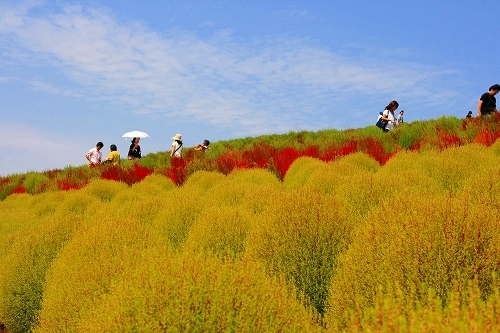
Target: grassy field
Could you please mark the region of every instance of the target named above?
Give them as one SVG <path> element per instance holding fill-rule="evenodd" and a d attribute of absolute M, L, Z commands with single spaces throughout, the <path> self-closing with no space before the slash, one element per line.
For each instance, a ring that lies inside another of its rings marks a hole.
<path fill-rule="evenodd" d="M 0 320 L 10 332 L 500 332 L 500 295 L 497 275 L 500 269 L 500 119 L 463 121 L 452 117 L 434 120 L 403 125 L 387 135 L 374 126 L 354 130 L 287 133 L 213 143 L 207 154 L 186 149 L 182 159 L 170 160 L 165 151 L 151 154 L 135 163 L 125 160 L 122 166 L 90 169 L 86 166 L 0 177 Z"/>

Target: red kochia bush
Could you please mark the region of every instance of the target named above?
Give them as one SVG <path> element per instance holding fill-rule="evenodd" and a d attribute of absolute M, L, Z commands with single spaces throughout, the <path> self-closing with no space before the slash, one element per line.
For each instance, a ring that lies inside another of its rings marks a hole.
<path fill-rule="evenodd" d="M 173 181 L 175 185 L 179 185 L 183 184 L 186 180 L 187 176 L 187 160 L 181 157 L 179 158 L 172 158 L 171 161 L 171 165 L 170 167 L 166 169 L 165 175 Z"/>
<path fill-rule="evenodd" d="M 277 155 L 273 156 L 274 165 L 275 165 L 279 176 L 282 181 L 286 173 L 293 162 L 300 156 L 296 148 L 289 147 L 280 151 Z"/>
<path fill-rule="evenodd" d="M 359 142 L 360 150 L 364 152 L 370 156 L 377 161 L 380 165 L 384 165 L 395 153 L 386 153 L 386 152 L 381 142 L 371 137 L 367 137 L 363 139 Z"/>
<path fill-rule="evenodd" d="M 68 179 L 57 180 L 57 184 L 60 189 L 66 191 L 68 191 L 72 189 L 79 189 L 85 186 L 88 182 L 77 183 L 71 182 L 71 180 L 67 178 Z"/>
<path fill-rule="evenodd" d="M 20 184 L 10 193 L 13 194 L 22 194 L 27 193 L 27 190 L 25 186 L 21 184 Z"/>
<path fill-rule="evenodd" d="M 62 190 L 67 191 L 73 189 L 78 189 L 82 188 L 87 185 L 92 177 L 90 172 L 85 168 L 80 168 L 78 169 L 69 170 L 63 179 L 58 179 L 56 180 L 58 187 Z M 56 174 L 60 175 L 61 173 Z"/>
<path fill-rule="evenodd" d="M 333 145 L 325 149 L 323 153 L 319 155 L 319 159 L 326 162 L 332 161 L 340 157 L 349 155 L 358 151 L 358 146 L 357 141 L 351 139 L 343 143 L 340 147 Z"/>
<path fill-rule="evenodd" d="M 10 181 L 11 180 L 7 177 L 0 177 L 0 186 L 6 184 L 8 184 Z"/>
<path fill-rule="evenodd" d="M 150 175 L 154 171 L 146 167 L 136 164 L 134 164 L 132 168 L 128 169 L 124 169 L 117 165 L 113 165 L 105 166 L 103 171 L 101 173 L 101 178 L 109 180 L 122 181 L 129 185 L 142 181 L 146 176 Z"/>
<path fill-rule="evenodd" d="M 242 152 L 242 158 L 246 163 L 249 166 L 261 168 L 266 168 L 271 158 L 277 153 L 277 149 L 266 143 L 262 142 L 255 145 L 249 150 Z"/>
<path fill-rule="evenodd" d="M 242 155 L 239 151 L 229 151 L 218 156 L 216 160 L 217 166 L 219 171 L 227 176 L 234 168 L 250 168 L 249 163 L 245 163 Z"/>
<path fill-rule="evenodd" d="M 439 148 L 441 151 L 448 148 L 461 146 L 463 144 L 461 139 L 455 134 L 448 131 L 444 129 L 437 127 L 438 143 Z"/>
<path fill-rule="evenodd" d="M 139 164 L 135 163 L 133 166 L 133 171 L 138 182 L 143 180 L 145 178 L 153 173 L 153 169 L 148 168 Z"/>
<path fill-rule="evenodd" d="M 491 146 L 498 138 L 500 133 L 495 133 L 486 128 L 482 128 L 479 132 L 474 140 L 475 144 L 476 143 L 482 144 L 486 146 Z"/>

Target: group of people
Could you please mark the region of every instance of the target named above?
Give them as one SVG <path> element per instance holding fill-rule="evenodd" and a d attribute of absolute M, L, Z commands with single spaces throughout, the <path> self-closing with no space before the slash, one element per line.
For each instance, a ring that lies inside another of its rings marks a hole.
<path fill-rule="evenodd" d="M 119 164 L 121 156 L 117 150 L 117 146 L 114 144 L 110 145 L 110 153 L 106 159 L 101 163 L 102 158 L 102 154 L 101 150 L 103 146 L 104 146 L 102 142 L 98 142 L 95 147 L 90 150 L 85 156 L 89 163 L 91 167 L 109 163 L 115 165 Z"/>
<path fill-rule="evenodd" d="M 102 162 L 102 154 L 101 150 L 104 145 L 102 142 L 98 142 L 94 148 L 90 149 L 88 153 L 85 156 L 91 167 L 106 164 L 119 165 L 121 157 L 115 144 L 110 144 L 110 153 L 106 159 Z M 127 157 L 130 160 L 141 159 L 141 149 L 139 144 L 140 138 L 138 137 L 134 137 L 130 145 Z M 176 134 L 173 138 L 172 148 L 170 153 L 170 157 L 181 157 L 181 153 L 183 144 L 181 134 Z M 205 139 L 202 144 L 197 144 L 195 147 L 195 151 L 205 151 L 209 149 L 210 141 Z"/>
<path fill-rule="evenodd" d="M 171 157 L 181 157 L 181 152 L 183 143 L 181 134 L 176 134 L 172 139 L 174 140 L 171 146 L 170 158 Z M 210 141 L 206 139 L 205 139 L 202 144 L 196 144 L 195 149 L 195 151 L 205 151 L 209 149 Z"/>
<path fill-rule="evenodd" d="M 380 127 L 384 132 L 387 132 L 394 128 L 394 127 L 403 123 L 404 110 L 400 110 L 398 117 L 396 118 L 394 113 L 397 109 L 399 107 L 399 103 L 397 101 L 393 100 L 385 107 L 384 111 L 379 114 L 376 124 L 376 126 Z M 500 84 L 495 84 L 490 87 L 488 92 L 484 93 L 480 98 L 477 107 L 477 118 L 486 117 L 499 112 L 496 106 L 496 96 L 500 90 Z M 473 111 L 469 111 L 465 118 L 472 118 Z"/>
<path fill-rule="evenodd" d="M 376 124 L 380 128 L 385 132 L 387 132 L 404 123 L 404 110 L 400 111 L 396 118 L 395 113 L 399 106 L 399 102 L 392 100 L 379 115 Z M 500 90 L 500 84 L 495 84 L 490 87 L 488 91 L 481 96 L 477 106 L 477 117 L 486 117 L 499 112 L 496 106 L 496 95 Z M 103 146 L 103 142 L 98 142 L 95 148 L 92 148 L 85 156 L 88 161 L 90 166 L 95 166 L 109 163 L 117 166 L 120 162 L 120 155 L 115 144 L 110 144 L 110 153 L 106 159 L 102 162 L 102 154 L 100 150 Z M 173 140 L 171 147 L 170 157 L 181 157 L 183 143 L 181 134 L 177 134 L 172 138 Z M 134 137 L 132 140 L 127 157 L 130 160 L 141 159 L 141 149 L 139 144 L 140 138 Z M 210 141 L 205 139 L 202 144 L 195 145 L 195 151 L 205 151 L 209 149 Z M 469 111 L 466 118 L 472 118 L 472 111 Z"/>

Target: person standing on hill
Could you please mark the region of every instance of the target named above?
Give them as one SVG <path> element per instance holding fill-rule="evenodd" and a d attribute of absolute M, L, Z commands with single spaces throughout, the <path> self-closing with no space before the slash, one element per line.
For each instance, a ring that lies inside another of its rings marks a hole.
<path fill-rule="evenodd" d="M 135 136 L 132 140 L 129 150 L 127 158 L 130 160 L 136 159 L 140 159 L 141 157 L 141 149 L 139 144 L 140 138 L 136 137 Z"/>
<path fill-rule="evenodd" d="M 404 123 L 404 118 L 403 120 L 404 114 L 404 110 L 401 110 L 399 113 L 398 117 L 397 118 L 397 125 L 400 125 Z"/>
<path fill-rule="evenodd" d="M 117 150 L 117 146 L 114 144 L 113 143 L 110 147 L 110 153 L 104 162 L 104 163 L 108 163 L 114 165 L 119 165 L 121 157 L 118 151 Z"/>
<path fill-rule="evenodd" d="M 381 120 L 386 121 L 387 121 L 387 123 L 383 130 L 385 132 L 387 132 L 391 130 L 395 127 L 396 123 L 395 119 L 394 112 L 399 106 L 399 104 L 397 101 L 393 100 L 386 106 L 382 114 Z"/>
<path fill-rule="evenodd" d="M 182 144 L 183 146 L 181 134 L 176 134 L 172 139 L 175 141 L 172 143 L 172 147 L 170 155 L 170 157 L 178 157 L 180 158 L 181 156 Z"/>
<path fill-rule="evenodd" d="M 97 166 L 101 164 L 102 154 L 100 151 L 103 146 L 103 142 L 97 142 L 96 147 L 91 149 L 85 156 L 89 163 L 89 167 Z"/>
<path fill-rule="evenodd" d="M 498 113 L 499 112 L 496 106 L 496 100 L 495 96 L 500 90 L 500 84 L 495 84 L 490 87 L 488 92 L 484 93 L 481 97 L 478 103 L 477 110 L 477 117 L 486 117 L 494 113 Z"/>

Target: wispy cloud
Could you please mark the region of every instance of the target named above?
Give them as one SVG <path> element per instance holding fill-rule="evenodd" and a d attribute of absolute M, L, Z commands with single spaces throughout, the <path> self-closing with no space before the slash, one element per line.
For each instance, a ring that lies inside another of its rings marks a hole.
<path fill-rule="evenodd" d="M 47 66 L 79 86 L 81 93 L 96 99 L 106 98 L 132 112 L 144 114 L 161 114 L 168 117 L 196 118 L 215 126 L 242 128 L 248 133 L 263 133 L 267 131 L 286 130 L 306 123 L 312 127 L 324 125 L 324 113 L 338 105 L 341 113 L 347 104 L 357 102 L 361 93 L 368 98 L 378 95 L 404 96 L 419 99 L 419 103 L 436 103 L 443 98 L 434 91 L 436 82 L 442 87 L 442 82 L 450 71 L 392 59 L 351 59 L 314 45 L 306 40 L 275 36 L 260 40 L 241 42 L 223 30 L 206 40 L 199 39 L 193 33 L 176 31 L 161 33 L 153 31 L 143 24 L 135 22 L 120 23 L 109 11 L 69 4 L 52 10 L 37 10 L 39 2 L 32 2 L 30 7 L 26 5 L 2 9 L 0 16 L 0 35 L 10 42 L 2 47 L 4 59 L 14 55 L 31 66 Z M 52 94 L 74 94 L 49 76 L 41 78 L 32 78 L 32 86 Z M 454 94 L 451 90 L 441 92 L 447 97 Z"/>

